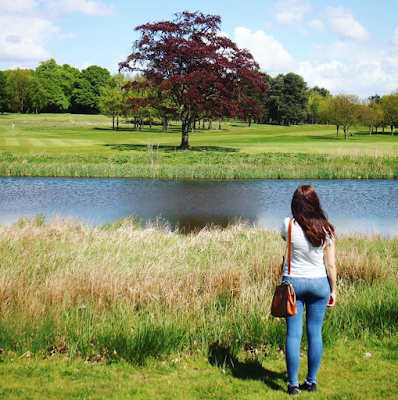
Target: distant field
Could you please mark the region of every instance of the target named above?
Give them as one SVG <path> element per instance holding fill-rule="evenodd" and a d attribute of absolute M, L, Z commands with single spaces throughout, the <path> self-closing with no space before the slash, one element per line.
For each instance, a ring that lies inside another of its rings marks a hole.
<path fill-rule="evenodd" d="M 119 132 L 112 131 L 110 119 L 100 115 L 44 114 L 35 115 L 19 114 L 6 114 L 0 116 L 0 151 L 6 151 L 22 153 L 36 153 L 101 154 L 106 155 L 135 152 L 146 148 L 149 143 L 162 150 L 165 145 L 168 149 L 179 146 L 181 137 L 179 123 L 172 124 L 169 133 L 163 133 L 160 125 L 154 125 L 151 130 L 147 125 L 143 131 L 134 131 L 132 124 L 121 124 Z M 391 137 L 390 133 L 369 135 L 366 127 L 351 127 L 355 135 L 345 140 L 342 131 L 337 139 L 335 126 L 315 125 L 284 126 L 262 125 L 255 124 L 250 127 L 243 123 L 235 122 L 222 122 L 222 130 L 198 130 L 190 134 L 191 146 L 204 150 L 249 153 L 306 153 L 339 155 L 394 156 L 398 155 L 398 136 Z M 214 121 L 214 128 L 218 127 L 218 122 Z"/>

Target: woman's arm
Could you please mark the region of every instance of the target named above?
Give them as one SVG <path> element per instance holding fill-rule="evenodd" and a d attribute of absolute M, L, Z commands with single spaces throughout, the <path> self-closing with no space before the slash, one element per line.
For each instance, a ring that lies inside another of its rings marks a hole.
<path fill-rule="evenodd" d="M 334 242 L 329 242 L 331 243 L 327 244 L 324 250 L 324 257 L 328 278 L 331 290 L 330 298 L 329 300 L 328 307 L 334 307 L 336 300 L 336 282 L 337 278 L 335 262 L 335 246 Z"/>

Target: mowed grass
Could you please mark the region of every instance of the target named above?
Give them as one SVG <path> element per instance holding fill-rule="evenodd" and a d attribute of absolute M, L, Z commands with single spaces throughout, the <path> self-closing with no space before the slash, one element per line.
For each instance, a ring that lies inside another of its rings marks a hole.
<path fill-rule="evenodd" d="M 169 357 L 161 361 L 152 361 L 144 368 L 121 362 L 106 365 L 87 363 L 80 359 L 70 362 L 64 356 L 55 356 L 51 359 L 42 360 L 38 357 L 17 359 L 12 362 L 8 360 L 2 364 L 0 371 L 0 395 L 2 399 L 46 399 L 50 398 L 65 399 L 177 399 L 186 400 L 195 399 L 224 400 L 235 399 L 254 400 L 291 398 L 286 393 L 286 381 L 287 377 L 283 354 L 260 361 L 250 355 L 242 362 L 234 367 L 226 368 L 211 365 L 204 356 L 186 357 Z M 299 397 L 306 399 L 355 399 L 396 398 L 396 388 L 398 384 L 398 364 L 397 357 L 391 357 L 393 349 L 376 343 L 372 346 L 363 344 L 359 341 L 339 341 L 325 350 L 318 378 L 319 394 L 303 393 Z M 301 361 L 303 370 L 306 362 L 304 357 Z M 302 372 L 299 380 L 306 378 Z"/>
<path fill-rule="evenodd" d="M 100 115 L 44 114 L 35 115 L 21 114 L 0 115 L 0 151 L 6 151 L 22 153 L 39 153 L 98 154 L 109 155 L 119 153 L 132 153 L 144 149 L 149 144 L 170 150 L 179 146 L 181 139 L 180 123 L 175 123 L 170 125 L 170 132 L 163 134 L 161 125 L 144 126 L 143 131 L 136 131 L 131 124 L 121 124 L 119 131 L 112 131 L 110 119 Z M 355 135 L 345 140 L 343 133 L 340 129 L 340 138 L 336 137 L 336 126 L 312 125 L 279 126 L 260 124 L 254 124 L 250 127 L 244 123 L 232 121 L 222 121 L 222 129 L 204 130 L 199 129 L 190 134 L 191 145 L 201 150 L 249 153 L 305 153 L 343 155 L 392 156 L 398 155 L 398 137 L 392 137 L 389 133 L 369 135 L 365 127 L 351 127 Z M 213 121 L 213 127 L 218 129 L 218 121 Z"/>

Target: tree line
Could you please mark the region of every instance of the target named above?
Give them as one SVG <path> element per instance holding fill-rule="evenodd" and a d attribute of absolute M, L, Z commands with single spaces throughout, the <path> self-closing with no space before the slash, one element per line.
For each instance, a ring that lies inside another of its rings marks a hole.
<path fill-rule="evenodd" d="M 41 112 L 58 113 L 68 112 L 75 113 L 99 113 L 99 99 L 101 89 L 109 84 L 111 74 L 107 69 L 97 66 L 91 66 L 81 71 L 66 64 L 58 65 L 54 59 L 41 62 L 37 69 L 18 69 L 4 71 L 0 71 L 0 112 L 9 111 L 23 113 L 37 113 Z"/>
<path fill-rule="evenodd" d="M 398 124 L 398 91 L 382 96 L 375 95 L 362 100 L 357 95 L 340 93 L 334 96 L 326 89 L 316 86 L 311 89 L 300 75 L 293 73 L 282 74 L 272 77 L 260 71 L 259 66 L 248 51 L 240 49 L 229 39 L 220 35 L 221 20 L 219 16 L 183 12 L 175 15 L 173 20 L 145 24 L 135 28 L 141 37 L 133 44 L 133 52 L 119 66 L 119 73 L 112 76 L 109 71 L 98 66 L 91 66 L 81 71 L 66 64 L 58 65 L 54 59 L 44 61 L 34 70 L 21 69 L 0 71 L 0 112 L 8 111 L 37 113 L 44 112 L 102 113 L 113 119 L 113 129 L 118 129 L 119 118 L 130 119 L 139 130 L 145 122 L 151 125 L 155 119 L 161 120 L 164 131 L 168 130 L 169 120 L 180 120 L 182 127 L 181 148 L 189 148 L 189 133 L 201 124 L 211 128 L 216 120 L 220 128 L 223 118 L 237 118 L 248 122 L 280 124 L 319 123 L 336 125 L 337 137 L 341 128 L 346 139 L 351 126 L 358 123 L 368 126 L 370 135 L 389 126 L 392 135 Z"/>

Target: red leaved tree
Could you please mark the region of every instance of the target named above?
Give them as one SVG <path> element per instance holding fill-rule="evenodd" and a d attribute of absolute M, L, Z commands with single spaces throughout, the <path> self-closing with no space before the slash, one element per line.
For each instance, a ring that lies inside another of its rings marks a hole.
<path fill-rule="evenodd" d="M 182 124 L 182 134 L 181 149 L 189 149 L 189 130 L 194 121 L 205 115 L 213 117 L 234 117 L 245 118 L 249 114 L 257 117 L 261 111 L 261 104 L 247 93 L 253 92 L 264 96 L 267 91 L 267 86 L 259 72 L 259 66 L 248 51 L 240 49 L 229 39 L 219 35 L 221 20 L 219 16 L 206 15 L 199 12 L 193 13 L 184 12 L 175 14 L 173 21 L 164 21 L 137 26 L 136 31 L 140 32 L 140 37 L 133 46 L 133 52 L 126 61 L 119 64 L 121 69 L 140 72 L 156 89 L 156 103 L 171 102 L 179 114 Z"/>

